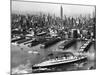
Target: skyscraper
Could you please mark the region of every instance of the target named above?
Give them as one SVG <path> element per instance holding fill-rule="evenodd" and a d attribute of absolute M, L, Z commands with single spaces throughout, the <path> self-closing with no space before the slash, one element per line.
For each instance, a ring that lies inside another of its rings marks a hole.
<path fill-rule="evenodd" d="M 63 19 L 63 9 L 61 5 L 61 19 Z"/>

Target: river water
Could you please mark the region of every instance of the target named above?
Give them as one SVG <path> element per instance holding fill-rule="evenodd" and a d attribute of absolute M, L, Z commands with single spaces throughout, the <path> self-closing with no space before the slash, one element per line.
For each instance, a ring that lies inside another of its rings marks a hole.
<path fill-rule="evenodd" d="M 41 69 L 36 71 L 36 72 L 40 72 L 38 73 L 43 72 L 53 72 L 57 71 L 55 72 L 64 71 L 72 71 L 76 70 L 74 71 L 79 70 L 86 70 L 95 69 L 96 68 L 96 64 L 94 63 L 96 63 L 95 58 L 95 44 L 93 43 L 86 54 L 84 54 L 88 56 L 88 60 L 85 61 L 80 63 L 68 64 L 67 66 L 67 64 L 56 67 L 50 69 L 46 69 L 41 71 Z M 87 41 L 77 41 L 74 45 L 67 49 L 68 50 L 73 50 L 74 51 L 79 50 L 79 48 Z"/>
<path fill-rule="evenodd" d="M 20 51 L 20 47 L 18 51 L 18 47 L 12 46 L 12 50 L 11 51 L 12 55 L 11 66 L 12 71 L 13 71 L 17 70 L 16 71 L 15 73 L 19 71 L 18 69 L 20 69 L 20 71 L 23 70 L 21 73 L 30 73 L 32 72 L 31 65 L 33 65 L 42 61 L 43 61 L 44 56 L 45 57 L 50 53 L 55 53 L 52 51 L 58 48 L 56 47 L 58 47 L 60 43 L 59 43 L 55 45 L 53 45 L 53 46 L 46 49 L 41 49 L 41 50 L 38 48 L 34 48 L 40 53 L 38 54 L 34 54 L 32 55 L 25 53 L 29 50 L 25 50 L 26 48 L 24 50 L 24 52 Z M 88 56 L 88 60 L 81 63 L 69 64 L 68 66 L 67 64 L 60 66 L 49 69 L 45 68 L 47 69 L 43 69 L 41 70 L 42 69 L 34 70 L 33 73 L 49 72 L 54 72 L 65 71 L 69 71 L 84 70 L 95 69 L 96 67 L 96 62 L 95 55 L 96 51 L 95 47 L 95 43 L 93 43 L 86 54 L 84 54 Z M 77 41 L 76 43 L 66 50 L 71 50 L 75 51 L 79 49 L 86 41 Z M 17 50 L 17 54 L 16 52 Z M 25 68 L 25 72 L 24 70 Z"/>

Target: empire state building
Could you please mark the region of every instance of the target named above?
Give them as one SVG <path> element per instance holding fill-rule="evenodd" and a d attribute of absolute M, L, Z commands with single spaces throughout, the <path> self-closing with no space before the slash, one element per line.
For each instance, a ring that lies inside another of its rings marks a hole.
<path fill-rule="evenodd" d="M 63 19 L 63 9 L 61 5 L 61 11 L 60 9 L 61 14 L 60 12 L 61 16 L 61 19 Z"/>

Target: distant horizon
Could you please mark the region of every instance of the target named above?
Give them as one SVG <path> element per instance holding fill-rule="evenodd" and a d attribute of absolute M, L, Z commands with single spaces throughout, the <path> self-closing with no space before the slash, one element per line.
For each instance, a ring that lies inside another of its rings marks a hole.
<path fill-rule="evenodd" d="M 71 16 L 76 17 L 81 15 L 84 16 L 90 15 L 92 18 L 95 13 L 95 6 L 85 6 L 73 5 L 69 5 L 65 4 L 67 5 L 60 4 L 56 4 L 42 3 L 37 2 L 37 3 L 33 1 L 34 2 L 30 2 L 18 1 L 12 1 L 12 6 L 11 7 L 12 11 L 11 9 L 12 13 L 25 14 L 31 14 L 29 15 L 34 14 L 40 14 L 40 13 L 44 14 L 48 14 L 53 15 L 60 17 L 60 8 L 62 5 L 63 11 L 63 16 L 66 15 L 67 16 Z"/>

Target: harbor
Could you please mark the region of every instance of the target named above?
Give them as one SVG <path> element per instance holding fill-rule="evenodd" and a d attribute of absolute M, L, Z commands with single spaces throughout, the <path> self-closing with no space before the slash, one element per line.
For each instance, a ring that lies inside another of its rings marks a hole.
<path fill-rule="evenodd" d="M 87 70 L 95 70 L 96 68 L 96 21 L 95 10 L 95 6 L 87 6 L 81 5 L 83 6 L 75 5 L 70 5 L 56 4 L 38 3 L 32 2 L 34 3 L 28 2 L 27 1 L 25 5 L 23 1 L 20 2 L 23 4 L 23 6 L 19 4 L 21 3 L 16 1 L 12 1 L 14 8 L 12 9 L 11 18 L 11 74 L 14 75 L 25 75 L 37 73 L 52 72 L 72 71 Z M 54 13 L 50 12 L 55 9 Z M 19 9 L 15 8 L 17 7 L 21 9 Z M 18 11 L 19 11 L 19 13 L 15 12 Z M 29 9 L 28 11 L 25 9 Z M 39 11 L 35 10 L 38 9 Z M 31 6 L 32 8 L 32 9 L 30 8 Z M 15 4 L 17 3 L 18 5 Z M 36 4 L 36 9 L 35 7 Z"/>
<path fill-rule="evenodd" d="M 95 69 L 95 61 L 96 63 L 95 58 L 95 45 L 93 42 L 92 44 L 88 50 L 87 53 L 82 53 L 81 56 L 82 54 L 87 56 L 87 60 L 80 62 L 82 63 L 75 62 L 77 63 L 70 63 L 68 64 L 66 63 L 59 66 L 54 67 L 50 68 L 43 68 L 33 69 L 32 71 L 32 65 L 34 65 L 45 60 L 42 58 L 44 58 L 51 54 L 57 55 L 58 52 L 58 54 L 62 53 L 73 52 L 73 54 L 77 54 L 75 55 L 79 54 L 78 51 L 81 47 L 84 43 L 85 44 L 86 41 L 76 41 L 76 43 L 72 45 L 72 46 L 65 50 L 61 51 L 58 47 L 61 42 L 59 42 L 51 47 L 44 49 L 39 49 L 39 47 L 38 49 L 39 45 L 37 46 L 37 50 L 32 50 L 35 48 L 31 49 L 29 47 L 29 49 L 24 47 L 22 51 L 21 48 L 21 47 L 12 45 L 12 49 L 11 53 L 12 51 L 14 55 L 12 55 L 12 63 L 15 65 L 12 65 L 12 68 L 18 69 L 19 66 L 19 69 L 21 65 L 24 65 L 24 68 L 27 64 L 28 65 L 27 67 L 22 70 L 24 70 L 28 68 L 29 69 L 29 73 L 34 72 L 34 73 L 37 72 L 35 73 L 42 72 L 46 72 L 59 71 L 63 71 L 76 70 L 80 70 L 78 69 L 83 70 L 87 70 L 93 68 L 91 69 Z M 15 62 L 17 61 L 17 63 L 13 63 Z M 19 47 L 19 51 L 18 49 Z M 70 67 L 67 67 L 68 66 Z M 15 68 L 16 67 L 18 68 Z"/>

